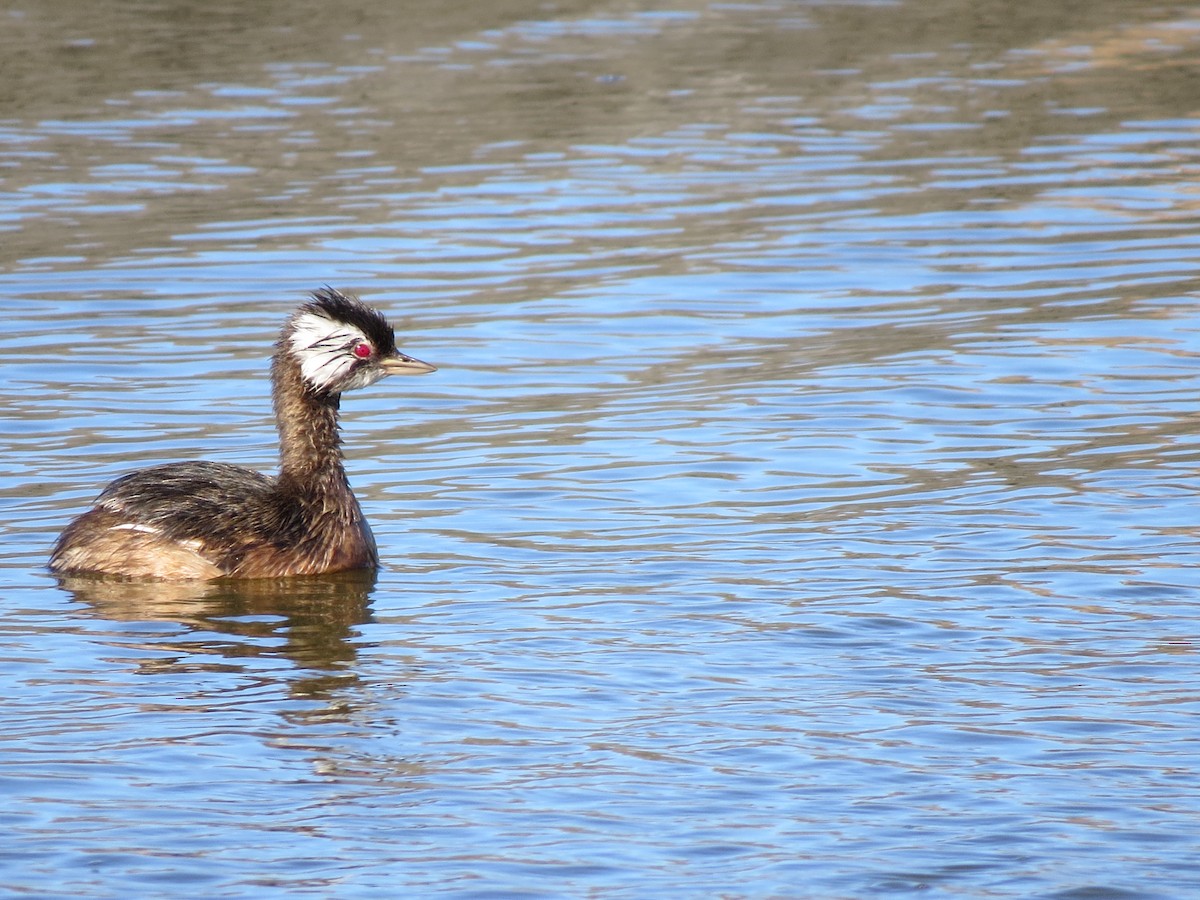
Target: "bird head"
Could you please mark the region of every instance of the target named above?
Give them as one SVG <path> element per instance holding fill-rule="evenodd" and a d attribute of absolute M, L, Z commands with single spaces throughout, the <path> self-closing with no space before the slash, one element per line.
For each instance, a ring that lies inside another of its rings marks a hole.
<path fill-rule="evenodd" d="M 393 329 L 381 313 L 354 297 L 327 287 L 314 292 L 310 301 L 301 306 L 288 321 L 281 339 L 281 347 L 297 361 L 304 382 L 316 393 L 336 394 L 370 385 L 389 374 L 425 374 L 435 371 L 435 367 L 400 352 L 396 349 Z"/>

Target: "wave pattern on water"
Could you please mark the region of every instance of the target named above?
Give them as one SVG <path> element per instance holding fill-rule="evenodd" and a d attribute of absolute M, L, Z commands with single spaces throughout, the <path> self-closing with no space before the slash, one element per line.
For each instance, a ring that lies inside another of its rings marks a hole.
<path fill-rule="evenodd" d="M 231 45 L 200 54 L 191 34 L 157 80 L 97 68 L 97 105 L 78 110 L 50 83 L 0 123 L 2 283 L 10 306 L 3 353 L 4 646 L 5 887 L 86 897 L 314 891 L 365 897 L 399 889 L 449 895 L 859 896 L 880 891 L 965 896 L 1174 896 L 1195 888 L 1196 520 L 1200 324 L 1195 311 L 1197 124 L 1179 67 L 1200 38 L 1195 22 L 1099 2 L 1081 23 L 1054 12 L 958 4 L 668 5 L 653 13 L 561 6 L 405 18 L 366 2 L 335 42 L 268 9 L 248 34 L 264 56 L 248 62 L 219 4 L 197 23 Z M 201 456 L 271 468 L 275 453 L 265 365 L 276 328 L 304 291 L 328 283 L 355 289 L 396 316 L 402 347 L 440 366 L 431 379 L 382 384 L 344 400 L 348 464 L 387 563 L 378 578 L 189 587 L 54 582 L 40 568 L 56 530 L 108 480 L 136 465 Z M 168 23 L 122 19 L 132 48 L 158 46 Z M 99 37 L 47 45 L 79 63 L 113 49 Z M 17 17 L 26 42 L 53 26 Z"/>

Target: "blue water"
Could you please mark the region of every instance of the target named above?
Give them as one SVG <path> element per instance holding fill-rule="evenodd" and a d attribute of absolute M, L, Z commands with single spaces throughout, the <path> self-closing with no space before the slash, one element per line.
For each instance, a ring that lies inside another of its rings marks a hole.
<path fill-rule="evenodd" d="M 304 3 L 249 12 L 216 4 L 194 19 L 105 1 L 75 18 L 14 12 L 0 42 L 15 69 L 0 104 L 0 281 L 4 293 L 0 665 L 0 893 L 37 897 L 956 897 L 1155 898 L 1200 894 L 1200 738 L 1196 399 L 1200 392 L 1195 216 L 1200 130 L 1187 73 L 1200 33 L 1191 14 L 1110 3 L 1018 14 L 1001 4 L 675 4 L 649 9 L 523 3 L 467 11 L 361 2 L 338 14 Z M 378 577 L 209 586 L 60 582 L 43 569 L 53 537 L 110 479 L 139 465 L 201 457 L 272 469 L 276 451 L 265 365 L 280 323 L 309 290 L 327 283 L 358 292 L 394 318 L 402 348 L 440 367 L 430 378 L 386 381 L 343 402 L 347 464 L 385 560 Z"/>

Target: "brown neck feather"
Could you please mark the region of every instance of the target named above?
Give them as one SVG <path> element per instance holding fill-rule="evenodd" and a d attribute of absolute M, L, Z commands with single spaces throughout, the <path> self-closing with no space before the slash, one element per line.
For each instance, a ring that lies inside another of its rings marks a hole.
<path fill-rule="evenodd" d="M 273 399 L 281 448 L 281 486 L 293 489 L 302 497 L 309 496 L 328 507 L 331 498 L 337 506 L 337 495 L 350 493 L 344 470 L 338 423 L 340 395 L 317 394 L 308 388 L 302 377 L 298 362 L 284 348 L 276 351 L 272 364 Z"/>
<path fill-rule="evenodd" d="M 271 558 L 266 565 L 273 571 L 296 574 L 315 574 L 352 569 L 373 568 L 379 564 L 374 540 L 346 478 L 340 444 L 338 421 L 340 395 L 319 394 L 311 390 L 303 379 L 299 364 L 281 342 L 272 361 L 273 398 L 281 444 L 281 467 L 278 483 L 280 498 L 298 505 L 305 531 L 296 556 L 286 554 L 282 562 Z"/>

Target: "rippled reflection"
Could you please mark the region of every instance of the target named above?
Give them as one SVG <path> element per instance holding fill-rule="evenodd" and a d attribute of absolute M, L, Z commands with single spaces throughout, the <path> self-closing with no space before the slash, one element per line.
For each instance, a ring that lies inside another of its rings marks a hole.
<path fill-rule="evenodd" d="M 0 346 L 3 411 L 4 754 L 10 858 L 0 871 L 12 890 L 100 897 L 158 890 L 245 897 L 270 887 L 334 894 L 860 896 L 884 891 L 962 896 L 1175 896 L 1196 890 L 1194 759 L 1198 329 L 1193 268 L 1197 141 L 1192 64 L 1200 31 L 1191 12 L 1121 4 L 895 3 L 670 4 L 653 9 L 508 3 L 458 10 L 364 1 L 352 4 L 43 7 L 6 14 L 9 76 L 0 87 L 0 280 L 9 302 Z M 386 561 L 378 577 L 188 587 L 50 579 L 41 568 L 52 537 L 108 480 L 136 466 L 195 457 L 274 466 L 266 361 L 280 323 L 305 291 L 326 283 L 357 291 L 395 317 L 404 347 L 440 366 L 436 376 L 345 398 L 347 464 Z"/>
<path fill-rule="evenodd" d="M 243 669 L 242 660 L 264 656 L 282 659 L 302 670 L 314 670 L 303 686 L 305 692 L 319 690 L 323 681 L 334 684 L 341 678 L 354 680 L 352 666 L 357 656 L 352 640 L 356 627 L 369 622 L 369 596 L 375 578 L 363 573 L 348 573 L 335 577 L 229 582 L 167 584 L 81 576 L 60 577 L 62 588 L 101 617 L 116 622 L 151 622 L 179 624 L 185 643 L 178 646 L 178 658 L 157 655 L 171 648 L 165 643 L 155 642 L 155 656 L 142 663 L 147 674 L 180 666 L 187 671 L 210 668 L 198 660 L 211 656 L 213 668 Z"/>

